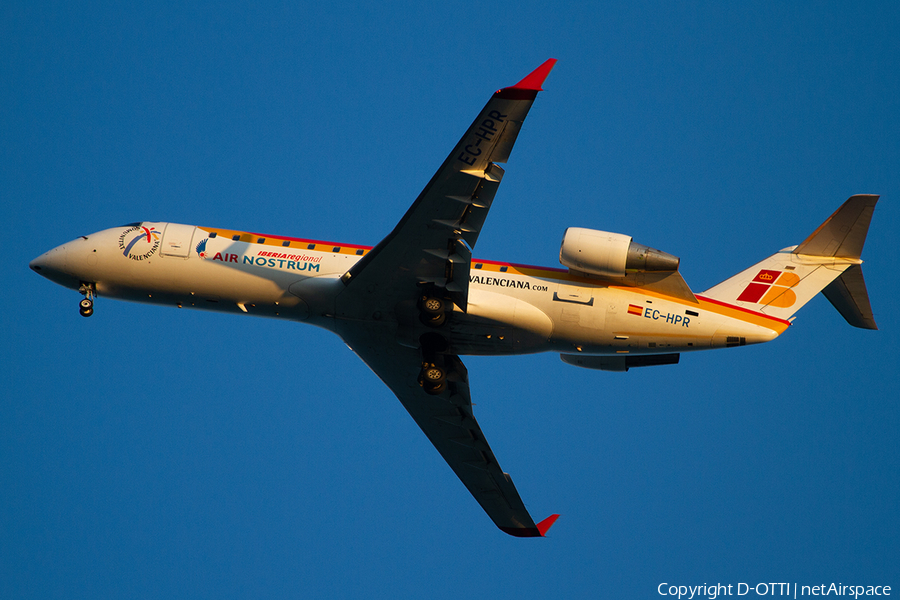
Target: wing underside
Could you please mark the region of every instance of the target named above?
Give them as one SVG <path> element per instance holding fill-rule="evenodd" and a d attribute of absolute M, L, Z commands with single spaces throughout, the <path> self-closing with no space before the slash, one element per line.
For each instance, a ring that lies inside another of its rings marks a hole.
<path fill-rule="evenodd" d="M 412 296 L 423 285 L 433 285 L 446 291 L 454 302 L 465 312 L 467 303 L 468 275 L 472 252 L 505 171 L 497 164 L 506 162 L 526 116 L 544 80 L 556 61 L 551 58 L 515 86 L 497 90 L 392 232 L 351 268 L 342 279 L 353 294 L 342 294 L 337 308 L 339 317 L 358 318 L 360 311 L 391 309 L 399 302 Z M 377 287 L 376 293 L 366 294 L 365 289 Z"/>
<path fill-rule="evenodd" d="M 509 475 L 502 470 L 473 413 L 466 368 L 458 357 L 450 355 L 443 357 L 448 371 L 446 392 L 440 395 L 428 395 L 417 381 L 420 368 L 420 355 L 418 349 L 382 344 L 377 330 L 366 334 L 346 335 L 345 340 L 351 348 L 394 393 L 451 468 L 497 526 L 506 533 L 520 537 L 535 537 L 543 535 L 556 518 L 536 524 L 530 515 Z"/>
<path fill-rule="evenodd" d="M 555 515 L 535 525 L 508 474 L 502 471 L 473 414 L 466 368 L 452 349 L 453 340 L 448 328 L 440 329 L 451 310 L 427 318 L 421 313 L 430 302 L 453 304 L 466 312 L 471 255 L 504 172 L 497 163 L 506 162 L 530 107 L 556 60 L 548 60 L 515 86 L 498 90 L 492 97 L 395 228 L 341 278 L 345 288 L 335 297 L 334 314 L 339 335 L 395 394 L 444 459 L 498 527 L 513 536 L 541 536 L 555 520 Z M 440 384 L 423 383 L 427 373 L 438 373 Z"/>

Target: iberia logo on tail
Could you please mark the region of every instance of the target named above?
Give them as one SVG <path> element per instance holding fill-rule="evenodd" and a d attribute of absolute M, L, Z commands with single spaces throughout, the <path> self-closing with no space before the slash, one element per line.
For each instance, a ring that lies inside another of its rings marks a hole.
<path fill-rule="evenodd" d="M 796 273 L 764 269 L 759 272 L 738 297 L 738 301 L 757 303 L 762 305 L 783 308 L 788 308 L 796 302 L 796 295 L 790 288 L 795 286 L 801 281 Z"/>

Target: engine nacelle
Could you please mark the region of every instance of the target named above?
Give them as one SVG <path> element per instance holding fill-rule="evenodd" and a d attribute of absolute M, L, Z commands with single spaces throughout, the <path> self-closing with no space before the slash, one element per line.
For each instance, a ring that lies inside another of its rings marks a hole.
<path fill-rule="evenodd" d="M 624 277 L 627 272 L 670 272 L 678 270 L 680 259 L 667 253 L 633 242 L 631 236 L 589 229 L 575 227 L 566 229 L 560 251 L 560 262 L 568 268 L 595 275 L 609 277 Z"/>

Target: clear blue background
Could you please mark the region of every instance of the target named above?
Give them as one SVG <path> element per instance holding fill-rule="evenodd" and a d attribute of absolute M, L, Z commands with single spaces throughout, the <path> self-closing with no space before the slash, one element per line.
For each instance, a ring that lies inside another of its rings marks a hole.
<path fill-rule="evenodd" d="M 556 9 L 543 2 L 364 3 L 212 2 L 187 5 L 13 1 L 0 6 L 0 185 L 6 301 L 2 316 L 0 431 L 0 598 L 654 598 L 659 584 L 789 582 L 891 585 L 900 593 L 897 253 L 900 147 L 900 10 L 895 2 L 738 3 L 573 2 Z M 28 271 L 28 260 L 79 235 L 138 220 L 162 220 L 373 245 L 393 227 L 494 90 L 514 83 L 550 56 L 560 59 L 526 121 L 475 256 L 556 267 L 559 241 L 568 225 L 616 231 L 681 257 L 683 275 L 698 293 L 788 244 L 798 244 L 852 193 L 881 193 L 863 258 L 879 333 L 854 329 L 820 295 L 781 338 L 767 345 L 683 356 L 680 365 L 611 373 L 575 369 L 552 355 L 467 359 L 477 415 L 497 455 L 536 518 L 562 513 L 547 539 L 512 539 L 495 528 L 388 390 L 332 334 L 298 324 L 104 301 L 89 320 L 77 315 L 78 296 Z"/>

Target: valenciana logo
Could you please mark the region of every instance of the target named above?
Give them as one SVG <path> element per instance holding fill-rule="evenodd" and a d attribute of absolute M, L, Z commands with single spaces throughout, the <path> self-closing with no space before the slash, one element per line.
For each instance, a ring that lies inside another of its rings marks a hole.
<path fill-rule="evenodd" d="M 199 242 L 196 247 L 196 251 L 199 257 L 199 258 L 203 259 L 207 258 L 206 248 L 209 238 L 206 238 Z"/>
<path fill-rule="evenodd" d="M 761 270 L 736 300 L 781 308 L 788 308 L 796 302 L 796 294 L 790 289 L 800 282 L 799 276 L 794 273 L 774 270 Z"/>
<path fill-rule="evenodd" d="M 119 238 L 119 248 L 123 251 L 123 255 L 133 260 L 139 261 L 147 259 L 155 253 L 160 245 L 160 232 L 156 231 L 155 227 L 133 226 L 123 231 Z"/>

